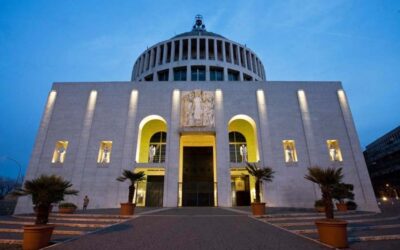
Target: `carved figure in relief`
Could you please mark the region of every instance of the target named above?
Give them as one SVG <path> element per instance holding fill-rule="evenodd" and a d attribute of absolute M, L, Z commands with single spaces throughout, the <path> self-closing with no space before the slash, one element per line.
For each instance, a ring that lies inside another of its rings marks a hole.
<path fill-rule="evenodd" d="M 103 156 L 102 163 L 109 163 L 110 161 L 110 149 L 107 147 L 109 146 L 105 146 L 103 150 Z"/>
<path fill-rule="evenodd" d="M 288 162 L 293 162 L 294 160 L 293 153 L 293 149 L 288 145 L 287 145 L 285 150 L 286 154 L 287 163 Z"/>
<path fill-rule="evenodd" d="M 332 161 L 337 161 L 338 159 L 337 150 L 333 144 L 330 144 L 329 151 L 331 158 Z"/>
<path fill-rule="evenodd" d="M 203 112 L 202 105 L 202 101 L 201 96 L 202 92 L 200 90 L 196 90 L 194 95 L 193 102 L 193 112 L 192 112 L 194 120 L 196 125 L 200 125 L 201 126 Z"/>
<path fill-rule="evenodd" d="M 156 147 L 153 145 L 152 144 L 149 148 L 149 163 L 153 163 L 154 161 L 154 157 L 156 153 Z"/>
<path fill-rule="evenodd" d="M 66 150 L 63 146 L 60 146 L 57 150 L 57 158 L 56 162 L 58 163 L 62 163 L 62 160 Z"/>
<path fill-rule="evenodd" d="M 240 148 L 240 154 L 242 157 L 242 162 L 246 162 L 248 161 L 247 158 L 247 153 L 248 153 L 246 145 L 241 145 Z"/>
<path fill-rule="evenodd" d="M 183 93 L 181 101 L 181 125 L 185 127 L 205 127 L 214 126 L 214 97 L 212 92 L 199 90 L 194 90 L 194 91 Z"/>

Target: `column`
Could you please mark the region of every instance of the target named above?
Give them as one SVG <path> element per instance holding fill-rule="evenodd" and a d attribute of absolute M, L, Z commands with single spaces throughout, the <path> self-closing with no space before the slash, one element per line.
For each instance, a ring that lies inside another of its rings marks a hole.
<path fill-rule="evenodd" d="M 129 100 L 129 104 L 127 116 L 124 140 L 123 154 L 122 159 L 122 163 L 120 169 L 120 173 L 122 174 L 123 169 L 131 169 L 134 164 L 135 160 L 135 155 L 137 143 L 135 143 L 137 139 L 138 130 L 136 124 L 136 119 L 138 98 L 139 92 L 135 89 L 131 91 Z M 127 193 L 128 189 L 122 182 L 118 186 L 118 195 L 116 195 L 116 204 L 127 199 Z"/>
<path fill-rule="evenodd" d="M 318 162 L 318 160 L 316 157 L 316 153 L 314 152 L 318 152 L 315 145 L 315 140 L 312 127 L 312 122 L 309 111 L 307 99 L 306 95 L 304 91 L 305 90 L 299 89 L 297 95 L 298 93 L 298 98 L 301 114 L 301 116 L 303 128 L 305 139 L 306 145 L 309 164 L 307 165 L 312 166 L 316 166 Z M 318 197 L 317 194 L 319 193 L 319 189 L 317 185 L 313 184 L 314 190 L 315 199 L 319 198 Z"/>
<path fill-rule="evenodd" d="M 238 64 L 240 66 L 242 66 L 241 57 L 240 50 L 240 46 L 236 46 L 237 50 Z"/>
<path fill-rule="evenodd" d="M 216 62 L 218 60 L 218 56 L 217 43 L 217 39 L 213 39 L 214 41 L 214 55 Z"/>
<path fill-rule="evenodd" d="M 233 49 L 233 44 L 231 43 L 229 43 L 230 58 L 232 64 L 235 64 L 234 59 L 234 57 L 233 52 L 234 54 Z"/>
<path fill-rule="evenodd" d="M 225 43 L 226 42 L 222 41 L 222 58 L 223 62 L 227 62 L 226 59 L 226 54 Z"/>
<path fill-rule="evenodd" d="M 191 40 L 189 37 L 188 42 L 188 60 L 191 60 Z"/>
<path fill-rule="evenodd" d="M 171 44 L 171 56 L 170 63 L 174 62 L 175 52 L 175 41 L 172 41 Z M 179 49 L 178 47 L 177 49 Z"/>
<path fill-rule="evenodd" d="M 209 51 L 208 44 L 208 40 L 209 39 L 205 38 L 205 60 L 209 60 Z"/>
<path fill-rule="evenodd" d="M 180 110 L 180 91 L 176 88 L 172 93 L 172 99 L 171 116 L 169 120 L 168 128 L 167 141 L 167 150 L 166 165 L 167 167 L 165 173 L 164 191 L 163 204 L 166 207 L 176 207 L 178 204 L 178 192 L 179 170 L 180 136 L 179 132 Z"/>
<path fill-rule="evenodd" d="M 197 47 L 196 45 L 196 52 L 197 50 L 196 55 L 196 59 L 199 60 L 200 58 L 200 40 L 198 37 L 196 40 Z"/>
<path fill-rule="evenodd" d="M 183 40 L 182 38 L 179 42 L 179 61 L 182 61 L 183 57 Z"/>
<path fill-rule="evenodd" d="M 217 172 L 217 190 L 218 206 L 224 207 L 228 207 L 232 206 L 231 191 L 230 167 L 229 160 L 229 143 L 227 125 L 225 121 L 224 112 L 223 98 L 223 94 L 222 90 L 218 89 L 215 92 L 215 109 L 216 143 L 216 148 L 217 156 L 216 154 Z"/>
<path fill-rule="evenodd" d="M 94 114 L 97 98 L 97 91 L 93 89 L 90 93 L 87 104 L 86 111 L 81 132 L 77 155 L 75 161 L 75 163 L 72 176 L 72 180 L 73 188 L 77 190 L 81 190 L 82 183 L 82 179 L 84 172 L 86 162 L 86 158 L 89 141 L 92 126 L 92 122 Z M 78 204 L 77 197 L 73 197 L 71 201 Z"/>
<path fill-rule="evenodd" d="M 163 57 L 162 64 L 166 64 L 167 54 L 167 43 L 164 43 L 163 50 Z"/>

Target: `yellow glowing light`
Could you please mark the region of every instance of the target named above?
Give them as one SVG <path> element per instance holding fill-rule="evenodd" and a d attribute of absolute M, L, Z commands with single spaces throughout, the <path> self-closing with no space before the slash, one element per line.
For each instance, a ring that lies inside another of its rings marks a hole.
<path fill-rule="evenodd" d="M 257 98 L 259 106 L 260 109 L 264 109 L 265 103 L 265 98 L 264 91 L 262 89 L 258 89 L 256 93 L 257 93 Z"/>
<path fill-rule="evenodd" d="M 296 149 L 295 142 L 294 140 L 283 140 L 282 143 L 283 141 L 284 158 L 286 163 L 297 162 L 297 153 Z"/>
<path fill-rule="evenodd" d="M 64 163 L 66 155 L 68 145 L 68 141 L 57 141 L 56 144 L 52 159 L 52 163 Z"/>
<path fill-rule="evenodd" d="M 148 161 L 148 157 L 149 141 L 151 136 L 156 132 L 161 132 L 159 131 L 166 132 L 167 130 L 167 124 L 166 120 L 162 117 L 158 115 L 151 115 L 146 117 L 140 122 L 139 127 L 136 154 L 136 162 L 141 162 L 143 163 Z"/>
<path fill-rule="evenodd" d="M 243 134 L 246 139 L 246 141 L 248 149 L 248 161 L 251 162 L 256 162 L 260 159 L 259 155 L 257 135 L 257 129 L 255 121 L 250 117 L 246 115 L 242 114 L 233 117 L 229 120 L 228 125 L 228 131 L 231 132 L 235 131 L 240 133 Z"/>
<path fill-rule="evenodd" d="M 131 93 L 130 98 L 129 113 L 129 117 L 132 117 L 133 116 L 133 112 L 137 109 L 135 109 L 136 107 L 138 96 L 138 91 L 136 90 L 132 90 Z"/>
<path fill-rule="evenodd" d="M 88 110 L 93 110 L 95 106 L 97 97 L 97 92 L 96 90 L 92 90 L 90 94 L 89 101 Z"/>
<path fill-rule="evenodd" d="M 52 105 L 56 98 L 57 94 L 58 93 L 54 90 L 52 90 L 49 95 L 48 100 L 48 105 Z"/>
<path fill-rule="evenodd" d="M 383 196 L 382 199 L 383 201 L 387 201 L 388 200 L 387 197 Z"/>
<path fill-rule="evenodd" d="M 333 161 L 337 161 L 342 162 L 343 160 L 338 140 L 327 140 L 327 146 L 330 160 Z"/>
<path fill-rule="evenodd" d="M 306 95 L 304 91 L 305 90 L 300 89 L 299 91 L 298 89 L 298 98 L 300 103 L 300 107 L 302 112 L 308 112 L 308 107 Z"/>
<path fill-rule="evenodd" d="M 101 141 L 98 155 L 98 159 L 97 162 L 101 164 L 106 164 L 110 163 L 111 159 L 112 141 Z"/>
<path fill-rule="evenodd" d="M 173 92 L 172 101 L 173 99 L 173 108 L 177 110 L 179 110 L 180 100 L 180 90 L 178 89 L 174 89 Z"/>

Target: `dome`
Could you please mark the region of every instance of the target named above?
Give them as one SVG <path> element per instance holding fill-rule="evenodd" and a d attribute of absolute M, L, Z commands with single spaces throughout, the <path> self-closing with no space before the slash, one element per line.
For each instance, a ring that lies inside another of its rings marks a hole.
<path fill-rule="evenodd" d="M 194 30 L 193 32 L 193 30 L 189 32 L 185 32 L 175 36 L 172 39 L 184 37 L 193 36 L 205 36 L 221 38 L 226 39 L 226 38 L 221 35 L 211 32 L 205 31 L 207 30 L 202 31 L 198 31 Z"/>
<path fill-rule="evenodd" d="M 170 39 L 154 45 L 142 53 L 135 62 L 132 72 L 132 81 L 266 81 L 265 71 L 263 64 L 257 55 L 251 50 L 245 46 L 230 40 L 218 34 L 206 30 L 203 20 L 202 15 L 197 15 L 191 31 L 182 33 L 175 36 Z"/>

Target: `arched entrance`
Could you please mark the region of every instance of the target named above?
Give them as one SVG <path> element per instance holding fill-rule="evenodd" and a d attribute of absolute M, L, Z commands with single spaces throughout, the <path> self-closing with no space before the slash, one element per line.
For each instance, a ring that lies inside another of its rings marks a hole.
<path fill-rule="evenodd" d="M 144 118 L 139 125 L 138 140 L 136 158 L 136 162 L 140 163 L 140 167 L 135 169 L 135 172 L 141 171 L 145 172 L 145 179 L 137 184 L 137 190 L 135 198 L 136 204 L 139 206 L 154 207 L 159 207 L 163 206 L 164 177 L 165 173 L 166 147 L 167 139 L 167 123 L 163 117 L 156 115 L 151 115 Z"/>
<path fill-rule="evenodd" d="M 259 162 L 259 155 L 257 137 L 257 131 L 256 124 L 252 118 L 246 115 L 237 115 L 232 117 L 228 124 L 229 138 L 229 147 L 231 170 L 231 180 L 232 202 L 233 206 L 249 206 L 251 202 L 255 197 L 255 182 L 254 177 L 250 176 L 246 169 L 246 162 Z"/>

